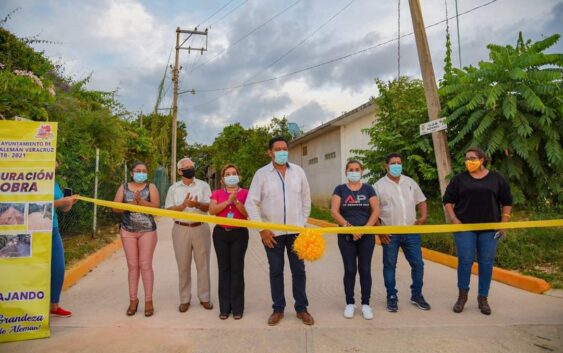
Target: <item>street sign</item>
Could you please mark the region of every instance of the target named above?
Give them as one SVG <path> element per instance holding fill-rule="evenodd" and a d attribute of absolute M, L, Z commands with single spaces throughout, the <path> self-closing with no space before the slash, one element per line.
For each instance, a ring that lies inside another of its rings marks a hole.
<path fill-rule="evenodd" d="M 420 127 L 420 134 L 421 136 L 427 134 L 447 129 L 446 118 L 440 118 L 442 119 L 438 119 L 430 121 L 426 123 L 420 124 L 419 129 Z"/>

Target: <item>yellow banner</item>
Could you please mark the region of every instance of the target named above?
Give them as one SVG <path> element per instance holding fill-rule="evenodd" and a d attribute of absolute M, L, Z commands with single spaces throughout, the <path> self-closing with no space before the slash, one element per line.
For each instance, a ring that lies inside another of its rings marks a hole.
<path fill-rule="evenodd" d="M 22 122 L 1 120 L 0 125 L 0 342 L 30 339 L 46 337 L 50 336 L 49 323 L 50 280 L 53 201 L 56 151 L 57 133 L 57 123 L 47 122 Z"/>
<path fill-rule="evenodd" d="M 495 223 L 432 225 L 394 226 L 358 227 L 346 227 L 346 233 L 363 234 L 382 234 L 443 233 L 465 231 L 497 229 L 533 228 L 540 227 L 559 227 L 563 226 L 563 219 L 557 219 L 555 220 L 529 221 L 501 223 Z M 227 218 L 154 208 L 123 203 L 101 200 L 80 196 L 80 200 L 98 204 L 96 205 L 117 209 L 150 214 L 156 216 L 168 217 L 195 222 L 201 222 L 251 228 L 276 230 L 300 233 L 308 228 L 298 226 Z M 342 232 L 343 227 L 321 227 L 314 230 L 326 234 Z"/>

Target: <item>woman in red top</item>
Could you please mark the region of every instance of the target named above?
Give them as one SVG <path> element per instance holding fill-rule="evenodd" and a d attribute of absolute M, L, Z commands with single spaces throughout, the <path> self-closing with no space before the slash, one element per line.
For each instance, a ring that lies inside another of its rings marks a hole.
<path fill-rule="evenodd" d="M 218 293 L 220 308 L 220 319 L 226 320 L 232 311 L 235 320 L 242 319 L 244 308 L 244 257 L 247 249 L 249 237 L 248 229 L 243 227 L 236 227 L 217 224 L 213 231 L 213 241 L 218 263 L 219 277 Z M 247 212 L 244 205 L 249 191 L 239 187 L 240 175 L 238 168 L 232 164 L 228 164 L 221 170 L 221 182 L 224 187 L 216 190 L 212 193 L 209 208 L 209 214 L 221 217 L 240 219 L 247 219 Z"/>

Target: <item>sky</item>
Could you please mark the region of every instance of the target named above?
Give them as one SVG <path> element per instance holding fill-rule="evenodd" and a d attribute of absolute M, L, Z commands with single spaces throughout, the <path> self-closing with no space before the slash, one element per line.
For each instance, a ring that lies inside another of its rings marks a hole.
<path fill-rule="evenodd" d="M 159 85 L 167 67 L 174 63 L 175 28 L 208 30 L 207 49 L 203 54 L 180 50 L 180 91 L 195 90 L 196 94 L 182 93 L 178 101 L 178 118 L 187 124 L 188 142 L 210 144 L 226 125 L 238 122 L 245 127 L 267 124 L 271 118 L 284 116 L 307 131 L 361 105 L 378 93 L 373 79 L 393 80 L 398 73 L 398 33 L 407 34 L 413 32 L 408 0 L 155 0 L 99 0 L 95 1 L 49 0 L 1 0 L 0 14 L 2 18 L 13 9 L 20 8 L 4 26 L 19 37 L 34 36 L 57 43 L 35 45 L 35 49 L 43 51 L 53 62 L 63 64 L 65 73 L 78 80 L 91 75 L 88 89 L 118 91 L 118 98 L 130 112 L 150 113 L 154 109 Z M 525 39 L 540 40 L 546 36 L 563 32 L 563 0 L 498 0 L 478 9 L 492 0 L 457 0 L 459 14 L 475 9 L 458 17 L 462 66 L 473 65 L 488 58 L 487 44 L 515 45 L 519 30 L 523 32 Z M 426 29 L 437 80 L 443 75 L 446 23 Z M 413 35 L 407 35 L 400 40 L 400 70 L 402 75 L 420 78 L 420 69 Z M 443 20 L 455 15 L 455 0 L 420 0 L 426 26 Z M 459 67 L 457 22 L 453 19 L 449 23 L 453 46 L 453 65 Z M 171 73 L 168 69 L 164 88 L 168 88 L 160 108 L 170 108 L 172 100 Z M 192 36 L 183 46 L 205 47 L 205 36 Z M 334 62 L 294 74 L 288 74 L 360 51 L 373 48 Z M 213 91 L 264 80 L 265 82 L 234 89 Z M 563 45 L 561 41 L 549 51 L 562 53 Z"/>

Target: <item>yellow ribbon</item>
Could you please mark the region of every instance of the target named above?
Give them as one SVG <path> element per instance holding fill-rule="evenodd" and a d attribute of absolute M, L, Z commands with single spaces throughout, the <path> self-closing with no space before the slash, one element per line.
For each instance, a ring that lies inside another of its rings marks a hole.
<path fill-rule="evenodd" d="M 391 234 L 432 233 L 446 233 L 453 232 L 498 229 L 532 228 L 549 227 L 563 227 L 563 219 L 556 219 L 554 220 L 526 221 L 489 223 L 463 224 L 423 225 L 401 226 L 378 226 L 346 227 L 346 233 L 353 234 Z M 176 211 L 115 202 L 95 199 L 78 195 L 79 200 L 93 203 L 101 206 L 141 213 L 150 214 L 156 216 L 169 217 L 196 222 L 201 222 L 259 229 L 266 229 L 299 233 L 303 232 L 307 229 L 301 226 L 235 219 Z M 342 233 L 343 227 L 321 227 L 314 230 L 327 234 L 336 233 Z"/>

